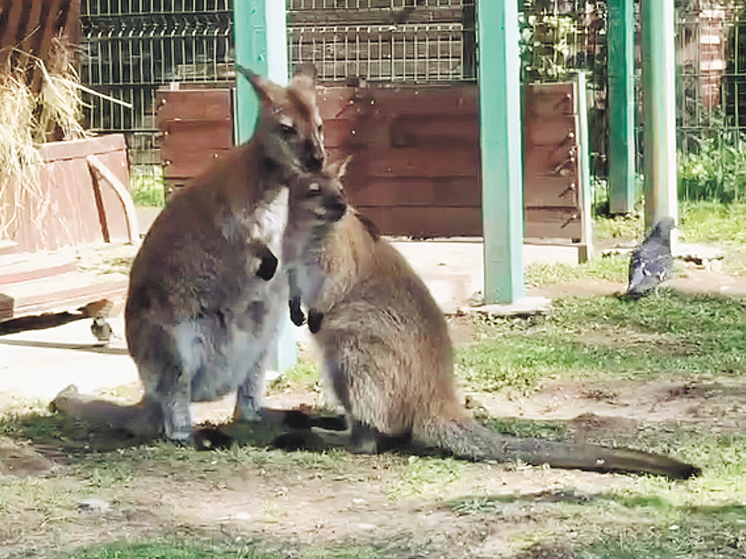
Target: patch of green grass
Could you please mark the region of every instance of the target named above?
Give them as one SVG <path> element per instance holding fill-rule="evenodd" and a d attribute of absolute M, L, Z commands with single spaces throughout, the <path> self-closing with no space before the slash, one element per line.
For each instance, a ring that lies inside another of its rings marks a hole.
<path fill-rule="evenodd" d="M 601 537 L 595 542 L 577 551 L 577 559 L 636 559 L 643 557 L 654 559 L 715 559 L 742 558 L 746 556 L 746 507 L 707 511 L 691 510 L 682 511 L 677 520 L 654 526 L 641 531 L 627 531 L 608 534 Z"/>
<path fill-rule="evenodd" d="M 108 545 L 62 553 L 55 555 L 55 559 L 234 559 L 279 559 L 289 557 L 295 557 L 299 559 L 371 559 L 383 556 L 371 546 L 357 545 L 326 547 L 307 545 L 301 545 L 295 542 L 274 543 L 253 541 L 249 538 L 238 537 L 236 541 L 200 541 L 193 538 L 185 538 L 161 537 L 153 541 L 121 542 Z"/>
<path fill-rule="evenodd" d="M 744 224 L 746 220 L 746 203 L 723 204 L 712 202 L 683 202 L 680 207 L 680 218 L 681 240 L 686 242 L 699 243 L 713 243 L 731 247 L 746 247 L 746 228 Z"/>
<path fill-rule="evenodd" d="M 679 238 L 682 242 L 715 244 L 730 247 L 746 247 L 746 229 L 742 226 L 746 218 L 746 203 L 725 203 L 702 201 L 682 201 L 679 207 L 679 219 L 678 226 Z M 642 213 L 634 213 L 629 215 L 609 217 L 596 217 L 595 222 L 595 231 L 598 239 L 620 239 L 641 241 L 644 235 L 644 219 Z"/>
<path fill-rule="evenodd" d="M 150 166 L 145 170 L 134 170 L 130 178 L 130 193 L 136 206 L 157 207 L 163 207 L 165 204 L 165 184 L 162 170 L 160 166 Z"/>
<path fill-rule="evenodd" d="M 406 460 L 389 481 L 386 493 L 391 499 L 400 499 L 414 496 L 437 497 L 445 493 L 448 488 L 459 479 L 465 467 L 465 462 L 451 458 L 442 458 L 410 456 Z"/>
<path fill-rule="evenodd" d="M 525 284 L 531 286 L 537 286 L 591 279 L 623 282 L 627 282 L 629 263 L 629 255 L 616 254 L 605 257 L 592 259 L 582 264 L 576 265 L 564 263 L 533 263 L 526 267 Z"/>
<path fill-rule="evenodd" d="M 471 389 L 489 391 L 511 388 L 523 391 L 535 385 L 538 380 L 562 375 L 571 377 L 611 375 L 621 377 L 674 373 L 746 374 L 746 304 L 743 300 L 712 296 L 691 296 L 663 289 L 659 294 L 636 301 L 627 301 L 613 297 L 572 298 L 556 301 L 554 314 L 536 323 L 512 319 L 497 319 L 481 328 L 481 340 L 456 352 L 456 371 Z"/>
<path fill-rule="evenodd" d="M 277 390 L 283 390 L 289 388 L 297 388 L 311 390 L 311 389 L 318 390 L 320 387 L 320 380 L 318 367 L 314 361 L 300 361 L 295 365 L 286 371 L 271 383 L 270 388 Z"/>
<path fill-rule="evenodd" d="M 641 239 L 644 231 L 644 221 L 642 213 L 633 213 L 628 215 L 622 215 L 610 217 L 604 217 L 600 216 L 595 218 L 595 234 L 600 239 L 623 239 L 627 240 L 634 239 Z"/>

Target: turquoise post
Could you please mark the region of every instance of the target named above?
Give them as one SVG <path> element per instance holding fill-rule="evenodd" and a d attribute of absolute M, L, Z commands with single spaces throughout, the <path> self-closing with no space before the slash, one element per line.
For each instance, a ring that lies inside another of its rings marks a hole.
<path fill-rule="evenodd" d="M 642 91 L 644 122 L 644 167 L 645 217 L 646 227 L 650 227 L 662 216 L 678 217 L 676 144 L 675 55 L 674 0 L 641 0 Z"/>
<path fill-rule="evenodd" d="M 608 179 L 611 214 L 627 214 L 633 211 L 636 197 L 635 186 L 635 154 L 636 150 L 634 131 L 635 98 L 634 89 L 634 0 L 608 0 L 608 134 L 609 142 Z"/>
<path fill-rule="evenodd" d="M 235 55 L 236 62 L 281 84 L 286 83 L 288 78 L 287 41 L 285 2 L 278 0 L 234 0 Z M 249 82 L 239 75 L 236 82 L 235 135 L 238 144 L 248 141 L 253 134 L 259 110 L 257 98 Z M 273 365 L 279 371 L 283 371 L 297 363 L 296 340 L 288 314 L 286 312 Z"/>
<path fill-rule="evenodd" d="M 480 111 L 480 134 L 482 178 L 482 207 L 484 250 L 484 287 L 485 303 L 511 303 L 523 297 L 523 207 L 521 111 L 519 69 L 519 42 L 517 0 L 477 0 L 477 19 L 479 52 L 478 79 Z"/>

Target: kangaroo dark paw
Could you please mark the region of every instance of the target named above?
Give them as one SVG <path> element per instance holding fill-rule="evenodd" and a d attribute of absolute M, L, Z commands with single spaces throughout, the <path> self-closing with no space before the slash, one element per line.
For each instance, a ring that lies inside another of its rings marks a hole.
<path fill-rule="evenodd" d="M 259 278 L 265 281 L 271 280 L 274 276 L 278 266 L 278 259 L 268 250 L 266 254 L 262 257 L 260 266 L 256 274 Z"/>
<path fill-rule="evenodd" d="M 193 436 L 194 444 L 197 450 L 205 450 L 226 449 L 230 447 L 233 441 L 233 438 L 220 430 L 219 428 L 210 426 L 195 430 Z"/>
<path fill-rule="evenodd" d="M 301 432 L 294 432 L 290 433 L 285 433 L 275 438 L 272 442 L 271 447 L 287 451 L 306 450 L 311 446 L 309 440 L 309 434 Z"/>
<path fill-rule="evenodd" d="M 306 319 L 305 315 L 301 308 L 301 304 L 300 297 L 294 297 L 289 300 L 290 318 L 292 322 L 295 326 L 301 326 L 305 323 Z"/>
<path fill-rule="evenodd" d="M 319 332 L 321 328 L 321 325 L 324 315 L 323 313 L 314 310 L 310 310 L 308 314 L 308 325 L 310 332 L 314 334 Z"/>

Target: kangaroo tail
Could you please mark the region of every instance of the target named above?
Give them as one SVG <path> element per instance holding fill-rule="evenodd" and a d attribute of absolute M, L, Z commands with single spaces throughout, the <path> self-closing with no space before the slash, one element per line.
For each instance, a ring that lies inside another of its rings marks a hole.
<path fill-rule="evenodd" d="M 143 401 L 136 405 L 124 405 L 79 393 L 76 385 L 70 385 L 57 394 L 49 406 L 51 411 L 59 412 L 76 419 L 92 423 L 107 428 L 124 431 L 131 435 L 148 439 L 155 438 L 161 434 L 163 421 L 159 407 Z"/>
<path fill-rule="evenodd" d="M 458 457 L 476 461 L 494 460 L 500 462 L 520 461 L 536 466 L 547 464 L 552 467 L 603 472 L 645 473 L 665 476 L 674 479 L 686 479 L 700 474 L 701 470 L 697 467 L 662 455 L 624 448 L 613 448 L 590 444 L 576 444 L 532 438 L 523 438 L 500 434 L 484 426 L 469 420 L 455 421 L 435 420 L 416 432 L 415 437 L 422 443 L 445 450 Z"/>

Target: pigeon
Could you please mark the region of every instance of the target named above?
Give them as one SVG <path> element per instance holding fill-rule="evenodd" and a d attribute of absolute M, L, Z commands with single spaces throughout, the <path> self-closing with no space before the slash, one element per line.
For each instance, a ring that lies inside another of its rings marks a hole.
<path fill-rule="evenodd" d="M 103 316 L 94 316 L 91 326 L 91 332 L 97 339 L 99 343 L 106 344 L 110 341 L 113 333 L 112 328 Z"/>
<path fill-rule="evenodd" d="M 626 295 L 631 298 L 639 298 L 656 289 L 660 283 L 672 277 L 674 269 L 671 251 L 671 231 L 674 226 L 673 218 L 666 216 L 659 220 L 641 244 L 632 253 L 629 269 L 629 283 Z"/>

